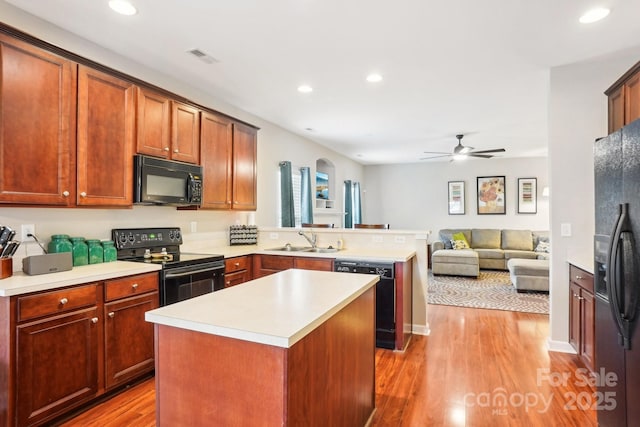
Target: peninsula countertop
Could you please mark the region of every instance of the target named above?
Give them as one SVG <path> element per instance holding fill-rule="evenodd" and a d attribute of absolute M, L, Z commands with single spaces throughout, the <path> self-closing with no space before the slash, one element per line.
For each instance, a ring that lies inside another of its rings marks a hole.
<path fill-rule="evenodd" d="M 150 311 L 145 314 L 145 319 L 150 322 L 163 325 L 263 344 L 289 348 L 298 341 L 373 286 L 379 279 L 377 275 L 349 274 L 319 271 L 291 269 L 247 282 L 240 286 L 232 287 Z"/>

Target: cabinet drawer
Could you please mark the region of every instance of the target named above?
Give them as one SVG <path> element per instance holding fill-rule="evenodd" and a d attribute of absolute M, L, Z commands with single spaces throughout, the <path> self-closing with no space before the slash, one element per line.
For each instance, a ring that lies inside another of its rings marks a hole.
<path fill-rule="evenodd" d="M 594 282 L 592 274 L 570 264 L 570 280 L 574 283 L 591 293 L 595 292 L 594 291 Z"/>
<path fill-rule="evenodd" d="M 225 260 L 225 274 L 231 273 L 248 269 L 250 260 L 248 256 L 243 256 L 239 257 L 230 258 Z"/>
<path fill-rule="evenodd" d="M 294 260 L 293 257 L 286 256 L 268 255 L 261 255 L 261 269 L 272 270 L 276 270 L 278 271 L 293 268 L 293 264 Z"/>
<path fill-rule="evenodd" d="M 158 273 L 151 273 L 142 275 L 125 277 L 120 279 L 110 280 L 105 283 L 105 301 L 110 301 L 121 298 L 153 291 L 158 291 L 159 287 Z"/>
<path fill-rule="evenodd" d="M 240 271 L 242 272 L 237 272 L 229 274 L 225 274 L 225 288 L 235 286 L 251 280 L 250 272 L 246 271 Z"/>
<path fill-rule="evenodd" d="M 294 268 L 310 270 L 329 271 L 333 271 L 333 259 L 313 258 L 309 257 L 305 258 L 301 257 L 297 257 L 294 261 Z"/>
<path fill-rule="evenodd" d="M 53 314 L 66 312 L 74 309 L 96 305 L 98 300 L 97 289 L 97 283 L 88 285 L 58 290 L 36 295 L 21 297 L 17 299 L 18 311 L 18 322 L 30 319 Z"/>

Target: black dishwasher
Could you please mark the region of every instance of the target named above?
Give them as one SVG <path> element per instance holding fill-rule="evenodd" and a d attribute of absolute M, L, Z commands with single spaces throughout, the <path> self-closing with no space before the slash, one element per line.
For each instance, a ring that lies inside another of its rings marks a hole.
<path fill-rule="evenodd" d="M 394 263 L 371 262 L 359 260 L 335 260 L 334 267 L 334 271 L 338 272 L 368 274 L 375 274 L 381 277 L 376 286 L 376 346 L 382 348 L 395 349 L 395 334 L 396 330 L 395 317 L 395 284 Z"/>

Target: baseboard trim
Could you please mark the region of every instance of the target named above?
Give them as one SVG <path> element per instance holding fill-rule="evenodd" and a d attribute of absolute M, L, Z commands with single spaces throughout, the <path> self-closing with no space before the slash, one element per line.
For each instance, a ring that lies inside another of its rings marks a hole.
<path fill-rule="evenodd" d="M 430 335 L 430 329 L 428 324 L 426 325 L 413 325 L 412 329 L 412 333 L 418 335 L 422 335 L 426 336 Z"/>
<path fill-rule="evenodd" d="M 568 342 L 562 341 L 557 341 L 549 339 L 547 341 L 547 350 L 549 351 L 567 353 L 573 354 L 577 354 L 576 350 Z"/>

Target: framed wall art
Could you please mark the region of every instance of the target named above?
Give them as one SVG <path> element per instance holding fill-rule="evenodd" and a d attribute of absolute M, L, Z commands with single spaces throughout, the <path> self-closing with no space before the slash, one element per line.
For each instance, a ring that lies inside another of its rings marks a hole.
<path fill-rule="evenodd" d="M 537 178 L 518 178 L 518 214 L 537 214 Z"/>
<path fill-rule="evenodd" d="M 465 181 L 448 181 L 448 211 L 449 215 L 465 215 Z"/>
<path fill-rule="evenodd" d="M 477 177 L 477 212 L 479 215 L 488 214 L 506 214 L 506 199 L 505 176 L 487 176 L 483 177 Z"/>

